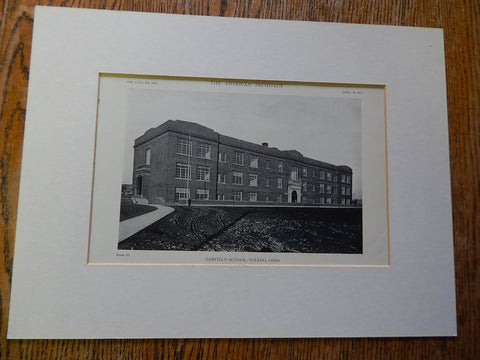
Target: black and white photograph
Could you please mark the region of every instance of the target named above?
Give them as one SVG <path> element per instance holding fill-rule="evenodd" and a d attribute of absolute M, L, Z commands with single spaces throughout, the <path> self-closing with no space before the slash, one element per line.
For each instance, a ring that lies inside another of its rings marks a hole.
<path fill-rule="evenodd" d="M 118 250 L 160 250 L 262 253 L 321 253 L 362 254 L 361 100 L 350 96 L 324 97 L 295 91 L 298 86 L 279 83 L 244 81 L 207 81 L 203 84 L 208 90 L 192 91 L 187 89 L 169 90 L 132 87 L 127 92 L 127 117 L 123 166 Z M 248 92 L 265 88 L 268 92 Z"/>
<path fill-rule="evenodd" d="M 332 84 L 281 81 L 100 74 L 89 258 L 94 263 L 191 264 L 331 265 L 384 265 L 388 263 L 388 239 L 386 199 L 386 164 L 385 99 L 383 86 Z"/>

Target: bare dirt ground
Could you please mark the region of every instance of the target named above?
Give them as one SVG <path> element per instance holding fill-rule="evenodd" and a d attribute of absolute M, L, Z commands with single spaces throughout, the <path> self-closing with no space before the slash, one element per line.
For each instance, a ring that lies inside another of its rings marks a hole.
<path fill-rule="evenodd" d="M 310 208 L 288 207 L 277 208 L 269 207 L 193 207 L 176 207 L 174 212 L 118 244 L 120 249 L 147 250 L 217 251 L 248 252 L 288 252 L 311 253 L 362 253 L 362 208 Z"/>

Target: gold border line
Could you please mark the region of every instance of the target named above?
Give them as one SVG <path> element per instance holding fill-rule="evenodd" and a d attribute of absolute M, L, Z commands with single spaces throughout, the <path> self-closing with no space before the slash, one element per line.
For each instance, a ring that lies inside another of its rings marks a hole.
<path fill-rule="evenodd" d="M 90 213 L 89 220 L 88 239 L 87 244 L 86 265 L 90 264 L 91 237 L 92 233 L 93 211 L 93 201 L 95 184 L 96 160 L 98 132 L 99 114 L 100 93 L 101 81 L 101 74 L 98 77 L 97 89 L 96 106 L 96 115 L 94 135 L 95 136 L 94 141 L 93 155 L 92 170 L 91 190 L 90 201 Z"/>
<path fill-rule="evenodd" d="M 152 75 L 133 74 L 119 73 L 107 73 L 100 72 L 99 77 L 133 78 L 153 79 L 172 80 L 208 81 L 232 82 L 255 83 L 271 84 L 294 85 L 320 86 L 335 87 L 349 87 L 376 88 L 378 89 L 385 88 L 385 85 L 379 84 L 366 84 L 344 83 L 313 82 L 303 81 L 279 80 L 271 80 L 249 79 L 227 78 L 185 76 Z"/>
<path fill-rule="evenodd" d="M 388 169 L 388 154 L 387 131 L 387 97 L 386 86 L 384 86 L 384 121 L 385 143 L 385 167 L 386 165 L 385 173 L 386 179 L 385 177 L 386 193 L 386 205 L 387 225 L 386 223 L 387 229 L 387 244 L 388 262 L 388 266 L 391 267 L 391 254 L 390 249 L 391 251 L 390 242 L 390 223 L 389 206 L 389 202 Z"/>

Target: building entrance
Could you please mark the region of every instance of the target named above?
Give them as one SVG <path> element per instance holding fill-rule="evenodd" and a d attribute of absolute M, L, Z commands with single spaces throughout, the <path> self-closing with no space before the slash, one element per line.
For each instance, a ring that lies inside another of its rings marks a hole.
<path fill-rule="evenodd" d="M 288 196 L 287 201 L 290 203 L 297 203 L 301 201 L 301 184 L 299 181 L 295 181 L 289 180 L 288 187 Z"/>
<path fill-rule="evenodd" d="M 294 203 L 298 202 L 297 201 L 297 192 L 295 191 L 293 191 L 292 194 L 291 202 Z"/>
<path fill-rule="evenodd" d="M 137 179 L 136 195 L 141 196 L 142 196 L 142 184 L 143 186 L 142 182 L 143 178 L 142 176 L 138 176 Z"/>

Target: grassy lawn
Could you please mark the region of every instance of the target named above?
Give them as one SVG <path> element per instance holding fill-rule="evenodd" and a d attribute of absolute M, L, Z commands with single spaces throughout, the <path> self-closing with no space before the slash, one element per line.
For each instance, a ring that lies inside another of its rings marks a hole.
<path fill-rule="evenodd" d="M 122 221 L 142 215 L 153 211 L 157 209 L 156 208 L 152 206 L 140 204 L 134 204 L 128 199 L 122 199 L 121 203 L 120 214 L 120 221 Z"/>
<path fill-rule="evenodd" d="M 301 208 L 285 207 L 281 208 L 215 207 L 176 207 L 174 212 L 120 243 L 118 249 L 156 250 L 211 251 L 266 252 L 332 253 L 362 253 L 362 208 Z"/>

